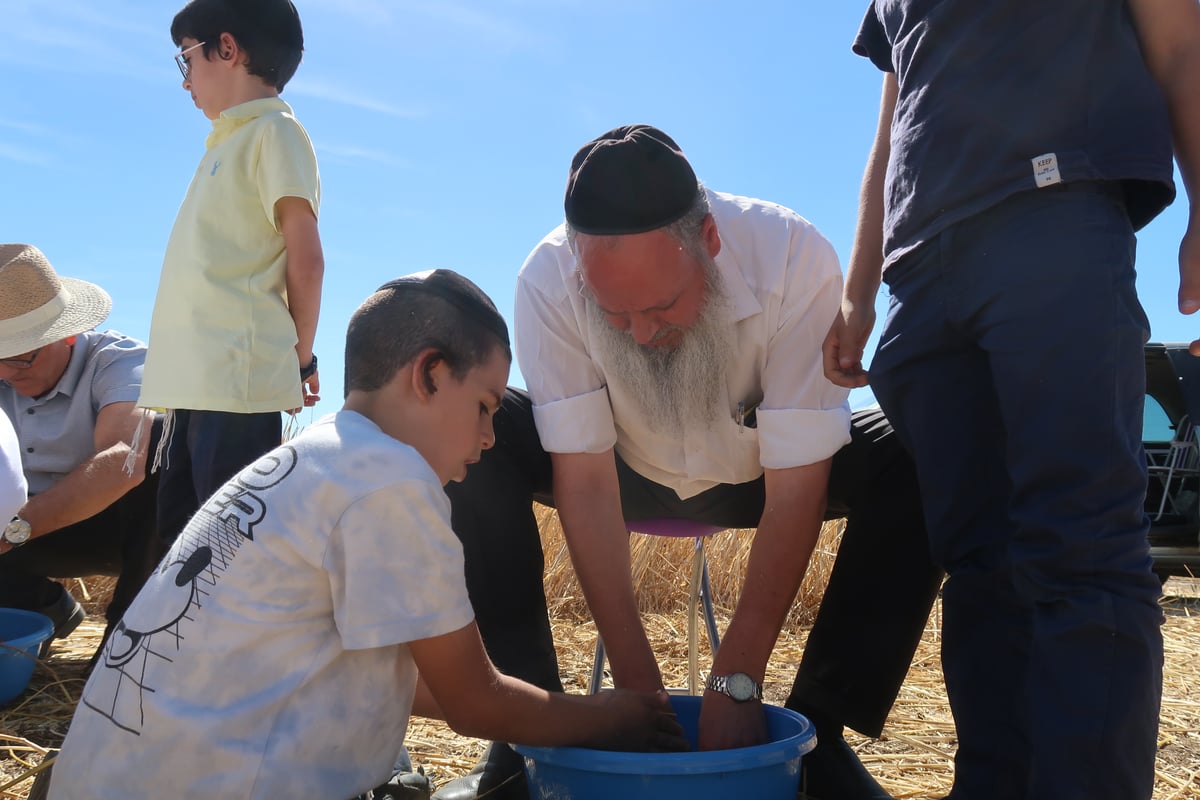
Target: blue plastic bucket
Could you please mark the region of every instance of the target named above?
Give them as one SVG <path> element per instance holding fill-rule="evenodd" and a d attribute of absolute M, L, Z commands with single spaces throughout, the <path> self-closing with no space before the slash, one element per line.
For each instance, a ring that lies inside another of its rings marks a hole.
<path fill-rule="evenodd" d="M 768 730 L 768 742 L 757 746 L 727 750 L 678 753 L 628 753 L 566 747 L 547 748 L 519 745 L 514 748 L 524 757 L 531 795 L 534 800 L 726 800 L 733 798 L 754 798 L 758 800 L 794 800 L 797 794 L 802 756 L 816 746 L 815 733 L 808 719 L 789 709 L 764 705 Z M 696 743 L 701 697 L 674 696 L 670 700 L 694 749 Z"/>
<path fill-rule="evenodd" d="M 53 634 L 53 624 L 49 617 L 36 612 L 0 607 L 0 704 L 7 703 L 21 694 L 29 683 L 37 658 L 39 647 Z"/>

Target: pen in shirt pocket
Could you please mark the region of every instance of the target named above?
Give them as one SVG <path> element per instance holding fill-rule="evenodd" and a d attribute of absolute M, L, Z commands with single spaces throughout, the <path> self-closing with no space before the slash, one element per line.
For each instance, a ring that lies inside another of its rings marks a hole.
<path fill-rule="evenodd" d="M 747 403 L 743 401 L 738 401 L 735 418 L 739 428 L 739 433 L 745 428 L 755 429 L 757 424 L 756 415 L 756 410 L 759 403 Z"/>

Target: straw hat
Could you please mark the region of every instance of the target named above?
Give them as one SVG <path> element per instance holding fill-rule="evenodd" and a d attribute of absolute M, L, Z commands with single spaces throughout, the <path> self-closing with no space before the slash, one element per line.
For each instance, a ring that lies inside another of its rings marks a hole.
<path fill-rule="evenodd" d="M 111 308 L 111 297 L 99 286 L 82 280 L 58 276 L 42 252 L 34 246 L 23 244 L 0 244 L 0 358 L 7 358 L 25 353 L 93 328 L 106 318 Z"/>

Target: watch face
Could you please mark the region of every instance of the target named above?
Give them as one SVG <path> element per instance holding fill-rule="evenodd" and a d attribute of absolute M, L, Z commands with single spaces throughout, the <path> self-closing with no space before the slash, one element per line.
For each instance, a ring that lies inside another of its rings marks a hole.
<path fill-rule="evenodd" d="M 13 545 L 17 545 L 25 543 L 30 537 L 31 533 L 31 525 L 26 521 L 18 518 L 10 522 L 3 532 L 4 539 Z"/>
<path fill-rule="evenodd" d="M 756 697 L 756 688 L 755 681 L 748 674 L 737 672 L 739 673 L 732 673 L 726 677 L 726 684 L 729 696 L 736 701 L 743 702 L 750 700 Z"/>

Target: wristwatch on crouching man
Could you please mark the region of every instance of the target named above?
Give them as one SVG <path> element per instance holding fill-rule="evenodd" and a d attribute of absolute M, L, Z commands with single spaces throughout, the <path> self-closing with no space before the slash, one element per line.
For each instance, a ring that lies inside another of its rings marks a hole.
<path fill-rule="evenodd" d="M 24 544 L 31 538 L 31 526 L 29 522 L 23 519 L 18 516 L 14 516 L 4 529 L 2 535 L 3 540 L 14 548 Z"/>

